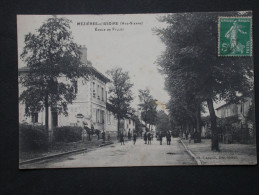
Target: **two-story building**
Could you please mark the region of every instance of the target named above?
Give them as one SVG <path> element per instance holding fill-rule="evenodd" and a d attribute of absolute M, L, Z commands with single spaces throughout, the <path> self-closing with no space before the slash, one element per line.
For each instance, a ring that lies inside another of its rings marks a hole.
<path fill-rule="evenodd" d="M 101 131 L 105 129 L 106 117 L 106 106 L 107 96 L 106 87 L 106 83 L 110 81 L 109 79 L 95 68 L 92 66 L 88 66 L 91 70 L 92 74 L 90 75 L 88 80 L 81 78 L 73 81 L 74 89 L 77 97 L 73 100 L 72 104 L 68 104 L 67 116 L 53 112 L 49 107 L 49 127 L 50 131 L 56 126 L 81 126 L 83 121 L 87 120 L 89 125 L 93 124 L 95 129 L 101 130 Z M 29 117 L 25 116 L 25 106 L 21 101 L 19 104 L 19 122 L 35 123 L 45 125 L 45 111 L 33 114 Z M 81 62 L 87 66 L 87 47 L 81 47 L 82 56 L 81 57 Z M 19 78 L 26 74 L 30 71 L 28 67 L 23 67 L 18 70 L 19 74 Z M 61 76 L 58 81 L 65 83 L 68 82 L 66 78 Z M 19 83 L 19 96 L 25 88 Z"/>

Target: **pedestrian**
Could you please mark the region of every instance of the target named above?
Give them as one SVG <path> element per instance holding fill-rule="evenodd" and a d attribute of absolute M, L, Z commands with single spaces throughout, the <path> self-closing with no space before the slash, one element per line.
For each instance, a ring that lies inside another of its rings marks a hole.
<path fill-rule="evenodd" d="M 120 133 L 120 139 L 121 145 L 125 145 L 124 142 L 124 138 L 123 133 Z"/>
<path fill-rule="evenodd" d="M 189 142 L 190 144 L 191 142 L 191 134 L 190 132 L 188 136 Z"/>
<path fill-rule="evenodd" d="M 134 145 L 135 145 L 137 137 L 137 134 L 135 132 L 133 135 L 133 139 Z"/>
<path fill-rule="evenodd" d="M 144 139 L 146 145 L 147 143 L 147 132 L 144 133 Z"/>
<path fill-rule="evenodd" d="M 91 141 L 91 131 L 89 127 L 88 128 L 88 123 L 85 121 L 83 121 L 84 128 L 86 131 L 88 135 L 88 140 Z"/>
<path fill-rule="evenodd" d="M 163 137 L 161 132 L 160 131 L 158 138 L 159 136 L 160 145 L 162 145 L 162 141 Z"/>
<path fill-rule="evenodd" d="M 147 136 L 148 142 L 148 144 L 151 144 L 151 133 L 149 132 Z"/>
<path fill-rule="evenodd" d="M 105 133 L 103 129 L 102 136 L 103 142 L 105 142 Z"/>
<path fill-rule="evenodd" d="M 166 136 L 167 141 L 167 145 L 170 145 L 171 139 L 171 135 L 169 131 Z"/>
<path fill-rule="evenodd" d="M 128 140 L 131 140 L 131 134 L 129 130 L 128 135 Z"/>

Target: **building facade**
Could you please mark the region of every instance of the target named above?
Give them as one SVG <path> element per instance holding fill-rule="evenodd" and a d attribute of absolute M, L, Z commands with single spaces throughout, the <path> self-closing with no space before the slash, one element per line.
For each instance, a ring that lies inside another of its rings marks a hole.
<path fill-rule="evenodd" d="M 246 117 L 248 113 L 249 109 L 252 104 L 252 99 L 250 98 L 246 98 L 245 101 L 242 102 L 237 104 L 225 104 L 221 106 L 216 109 L 216 116 L 219 118 L 226 118 L 236 116 L 241 122 L 243 125 L 246 121 Z"/>
<path fill-rule="evenodd" d="M 73 100 L 72 104 L 68 104 L 67 109 L 68 115 L 59 114 L 51 111 L 51 108 L 49 108 L 49 128 L 50 130 L 57 126 L 82 126 L 84 121 L 88 122 L 89 128 L 92 124 L 95 129 L 101 130 L 105 130 L 106 116 L 106 104 L 107 100 L 106 83 L 110 82 L 107 77 L 98 71 L 92 66 L 89 66 L 93 75 L 90 75 L 88 80 L 81 78 L 73 81 L 73 89 L 76 94 L 76 98 Z M 21 123 L 38 124 L 45 125 L 45 111 L 37 113 L 33 113 L 30 117 L 25 116 L 25 112 L 26 106 L 21 102 L 19 102 L 19 122 Z M 81 62 L 87 66 L 87 50 L 85 47 L 81 47 L 82 56 L 81 57 Z M 20 77 L 28 73 L 29 69 L 30 68 L 24 67 L 18 70 Z M 63 83 L 71 82 L 64 77 L 59 77 L 58 80 Z M 19 97 L 25 89 L 19 82 Z"/>

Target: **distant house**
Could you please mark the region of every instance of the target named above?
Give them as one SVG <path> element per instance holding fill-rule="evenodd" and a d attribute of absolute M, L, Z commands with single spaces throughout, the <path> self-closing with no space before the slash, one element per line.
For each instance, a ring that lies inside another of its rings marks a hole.
<path fill-rule="evenodd" d="M 251 98 L 246 98 L 245 101 L 237 104 L 233 104 L 227 103 L 215 109 L 216 111 L 216 116 L 219 118 L 223 118 L 236 117 L 239 121 L 240 119 L 240 126 L 246 124 L 246 117 L 248 113 L 249 109 L 252 104 L 252 102 Z"/>
<path fill-rule="evenodd" d="M 252 124 L 247 121 L 247 117 L 250 106 L 251 108 L 252 102 L 251 98 L 246 98 L 244 101 L 236 104 L 231 103 L 227 103 L 215 109 L 217 118 L 217 122 L 220 142 L 221 141 L 225 143 L 231 143 L 234 141 L 246 143 L 248 143 L 254 135 L 253 136 L 254 133 Z M 210 117 L 208 116 L 206 117 L 202 117 L 202 126 L 201 137 L 206 138 L 210 138 L 211 134 L 211 126 Z"/>
<path fill-rule="evenodd" d="M 68 104 L 68 116 L 60 115 L 56 112 L 53 112 L 49 107 L 49 128 L 52 129 L 57 126 L 82 126 L 82 121 L 86 120 L 90 125 L 94 125 L 94 128 L 103 131 L 105 128 L 105 124 L 107 119 L 106 114 L 106 99 L 107 101 L 106 85 L 110 80 L 104 75 L 92 66 L 88 66 L 93 74 L 86 80 L 82 78 L 73 81 L 74 91 L 77 95 L 75 100 L 73 100 L 72 104 Z M 24 122 L 29 123 L 45 124 L 45 112 L 34 113 L 29 117 L 25 116 L 25 110 L 26 108 L 24 104 L 20 102 L 19 105 L 19 122 L 22 123 Z M 80 61 L 87 66 L 87 48 L 81 47 L 82 56 Z M 26 74 L 30 71 L 28 67 L 23 67 L 18 70 L 19 78 Z M 19 82 L 19 96 L 25 89 Z M 70 82 L 64 77 L 59 77 L 60 81 L 65 82 L 63 83 Z"/>
<path fill-rule="evenodd" d="M 132 135 L 135 130 L 135 122 L 129 115 L 128 117 L 122 120 L 121 123 L 120 130 L 123 131 L 123 134 L 126 135 L 130 132 L 131 134 Z"/>

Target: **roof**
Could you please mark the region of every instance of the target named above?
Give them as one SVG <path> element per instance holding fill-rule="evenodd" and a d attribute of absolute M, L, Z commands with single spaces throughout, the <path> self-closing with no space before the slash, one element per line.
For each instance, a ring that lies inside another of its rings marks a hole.
<path fill-rule="evenodd" d="M 105 75 L 100 72 L 95 68 L 93 66 L 89 66 L 93 74 L 95 74 L 96 77 L 105 82 L 105 83 L 110 82 L 110 79 L 105 76 Z"/>
<path fill-rule="evenodd" d="M 231 104 L 232 103 L 226 103 L 222 105 L 215 109 L 216 110 L 220 109 Z"/>
<path fill-rule="evenodd" d="M 111 81 L 110 80 L 110 79 L 105 76 L 105 75 L 100 72 L 95 68 L 93 66 L 89 66 L 89 69 L 90 67 L 92 73 L 98 78 L 106 83 Z M 24 67 L 18 68 L 18 73 L 28 73 L 30 70 L 30 68 L 26 66 L 27 67 Z"/>

